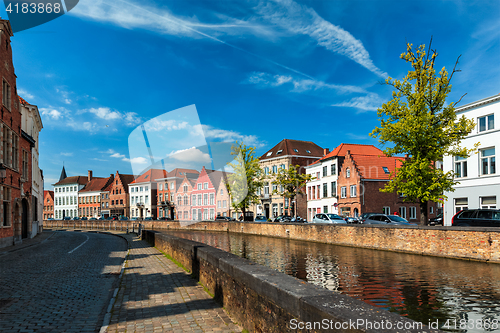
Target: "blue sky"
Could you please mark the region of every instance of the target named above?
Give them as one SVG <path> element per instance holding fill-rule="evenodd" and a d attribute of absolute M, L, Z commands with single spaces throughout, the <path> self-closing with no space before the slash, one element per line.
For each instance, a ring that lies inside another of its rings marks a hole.
<path fill-rule="evenodd" d="M 189 128 L 203 134 L 206 141 L 240 141 L 257 147 L 259 156 L 284 138 L 312 141 L 323 147 L 332 148 L 343 142 L 378 144 L 367 135 L 378 123 L 375 109 L 391 98 L 391 88 L 380 83 L 388 76 L 402 78 L 411 67 L 398 57 L 405 49 L 406 40 L 414 45 L 427 44 L 433 36 L 433 48 L 438 50 L 437 68 L 446 67 L 450 72 L 459 54 L 461 72 L 455 75 L 449 103 L 466 93 L 461 105 L 500 93 L 500 3 L 496 1 L 318 1 L 223 1 L 82 0 L 69 14 L 40 26 L 16 33 L 12 39 L 13 54 L 19 95 L 39 107 L 44 127 L 40 135 L 40 165 L 44 172 L 46 190 L 58 179 L 63 162 L 69 175 L 85 175 L 90 168 L 96 176 L 105 176 L 115 172 L 130 173 L 148 165 L 148 153 L 129 155 L 129 134 L 143 122 L 158 131 L 185 128 L 185 124 L 154 121 L 159 115 L 194 104 L 199 118 Z M 206 152 L 191 148 L 200 144 L 198 137 L 180 141 L 178 148 L 166 153 L 189 152 L 183 158 L 206 157 Z M 170 138 L 178 138 L 173 131 Z M 7 18 L 4 10 L 0 15 Z"/>

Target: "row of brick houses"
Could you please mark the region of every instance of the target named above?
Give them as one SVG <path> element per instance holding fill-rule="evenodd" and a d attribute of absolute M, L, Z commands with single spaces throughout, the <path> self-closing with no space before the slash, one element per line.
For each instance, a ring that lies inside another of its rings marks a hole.
<path fill-rule="evenodd" d="M 59 220 L 67 218 L 106 218 L 111 216 L 116 217 L 145 218 L 166 218 L 188 220 L 214 219 L 217 215 L 229 216 L 230 211 L 229 194 L 225 185 L 226 173 L 203 168 L 199 173 L 198 170 L 177 168 L 169 172 L 158 169 L 150 169 L 138 176 L 120 174 L 118 171 L 106 178 L 94 177 L 91 170 L 87 176 L 76 176 L 68 177 L 63 166 L 60 179 L 54 186 L 54 191 L 45 191 L 44 208 L 44 218 L 53 218 Z"/>
<path fill-rule="evenodd" d="M 388 183 L 390 175 L 405 157 L 388 157 L 379 149 L 372 145 L 350 144 L 341 144 L 331 152 L 327 149 L 322 148 L 312 142 L 284 139 L 260 157 L 259 163 L 268 179 L 265 183 L 264 188 L 259 192 L 260 202 L 251 208 L 255 215 L 262 215 L 271 218 L 282 215 L 293 215 L 295 205 L 297 214 L 311 221 L 314 215 L 320 213 L 332 213 L 344 216 L 358 216 L 366 212 L 375 212 L 391 214 L 396 213 L 414 222 L 420 221 L 420 210 L 418 204 L 404 202 L 404 197 L 397 193 L 383 193 L 379 191 Z M 274 176 L 281 169 L 288 169 L 290 165 L 299 166 L 300 172 L 310 174 L 313 178 L 292 202 L 278 194 L 280 190 L 277 185 L 273 184 Z M 436 216 L 440 210 L 437 204 L 430 203 L 428 208 L 430 217 Z"/>
<path fill-rule="evenodd" d="M 2 78 L 0 128 L 0 202 L 0 248 L 21 243 L 23 239 L 34 237 L 40 230 L 43 217 L 43 175 L 38 163 L 39 157 L 39 133 L 43 127 L 37 106 L 29 103 L 17 94 L 17 79 L 13 64 L 11 43 L 10 39 L 13 35 L 9 20 L 0 20 L 0 60 L 2 64 L 0 71 Z"/>

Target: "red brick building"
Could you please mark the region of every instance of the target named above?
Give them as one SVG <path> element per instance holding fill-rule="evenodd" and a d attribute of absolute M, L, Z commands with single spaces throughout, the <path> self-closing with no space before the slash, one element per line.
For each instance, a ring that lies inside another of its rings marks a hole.
<path fill-rule="evenodd" d="M 12 57 L 11 38 L 13 34 L 9 21 L 0 19 L 0 61 L 2 65 L 0 70 L 2 77 L 0 128 L 0 140 L 1 144 L 0 151 L 0 199 L 1 203 L 0 208 L 0 248 L 22 242 L 23 239 L 37 233 L 31 231 L 33 219 L 31 160 L 31 145 L 35 143 L 27 135 L 23 135 L 21 128 L 21 115 L 19 107 L 19 99 L 17 95 L 16 78 Z"/>
<path fill-rule="evenodd" d="M 110 215 L 118 217 L 123 216 L 130 217 L 129 192 L 129 184 L 133 182 L 135 178 L 134 175 L 122 174 L 116 171 L 113 182 L 110 185 L 109 191 L 110 209 Z"/>
<path fill-rule="evenodd" d="M 113 180 L 115 176 L 111 175 L 107 178 L 91 178 L 89 182 L 78 192 L 78 213 L 79 217 L 95 218 L 101 217 L 102 211 L 105 209 L 101 207 L 102 200 L 102 193 L 110 184 Z"/>
<path fill-rule="evenodd" d="M 420 212 L 419 203 L 414 203 L 404 202 L 404 196 L 397 193 L 385 193 L 380 191 L 389 180 L 390 175 L 396 168 L 400 166 L 401 160 L 405 157 L 389 157 L 385 156 L 352 154 L 347 150 L 343 163 L 340 168 L 338 178 L 338 194 L 339 214 L 346 216 L 359 216 L 360 214 L 370 212 L 392 214 L 396 213 L 411 222 L 419 223 L 420 219 Z M 436 203 L 429 202 L 428 207 L 430 213 L 435 214 L 437 207 Z"/>
<path fill-rule="evenodd" d="M 43 219 L 46 220 L 49 218 L 54 218 L 54 192 L 52 191 L 44 190 L 43 209 Z"/>

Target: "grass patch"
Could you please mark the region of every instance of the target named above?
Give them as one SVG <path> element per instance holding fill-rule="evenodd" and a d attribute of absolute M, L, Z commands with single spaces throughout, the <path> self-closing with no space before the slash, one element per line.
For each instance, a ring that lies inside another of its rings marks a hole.
<path fill-rule="evenodd" d="M 179 267 L 186 271 L 187 273 L 191 274 L 191 271 L 187 268 L 183 266 L 183 265 L 168 254 L 162 251 L 156 247 L 155 248 L 162 253 L 165 257 L 173 262 Z"/>
<path fill-rule="evenodd" d="M 204 291 L 208 294 L 213 298 L 214 298 L 214 294 L 212 294 L 206 286 L 205 286 L 200 282 L 198 282 L 199 285 L 203 287 Z"/>

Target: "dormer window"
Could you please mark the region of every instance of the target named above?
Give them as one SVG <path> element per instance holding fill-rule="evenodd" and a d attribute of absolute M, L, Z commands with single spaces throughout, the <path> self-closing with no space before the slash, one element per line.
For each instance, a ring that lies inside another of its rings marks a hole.
<path fill-rule="evenodd" d="M 272 152 L 268 152 L 267 154 L 267 158 L 268 157 L 272 155 Z"/>
<path fill-rule="evenodd" d="M 311 154 L 311 151 L 310 150 L 306 150 L 307 153 L 310 154 Z"/>
<path fill-rule="evenodd" d="M 283 150 L 281 149 L 277 151 L 276 155 L 277 155 L 281 154 Z"/>
<path fill-rule="evenodd" d="M 390 174 L 390 172 L 388 168 L 387 167 L 383 167 L 383 170 L 385 174 Z"/>
<path fill-rule="evenodd" d="M 294 152 L 298 153 L 298 150 L 297 149 L 293 149 Z"/>

